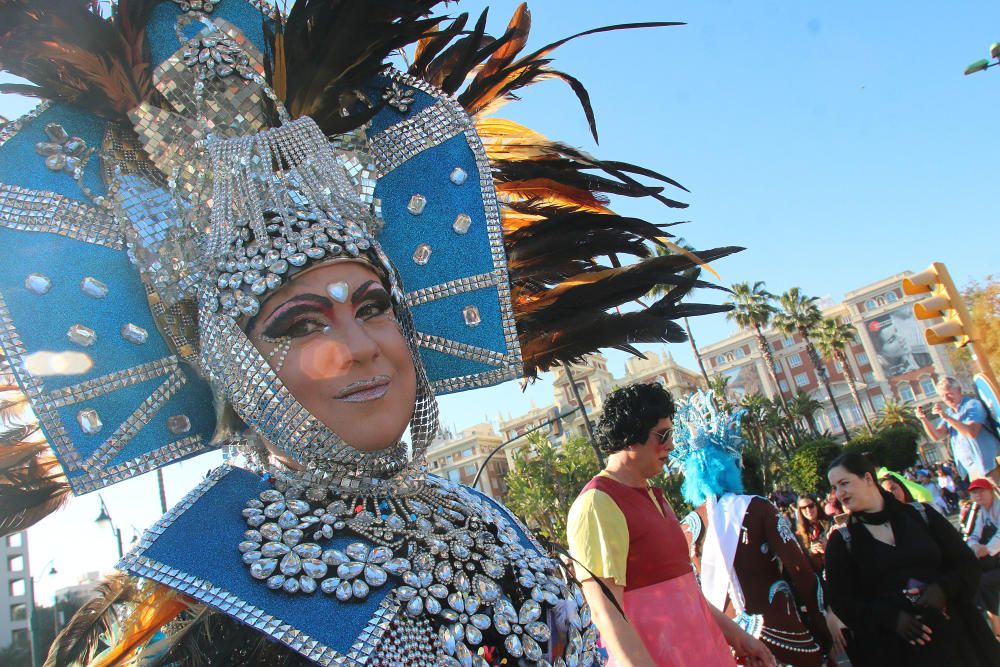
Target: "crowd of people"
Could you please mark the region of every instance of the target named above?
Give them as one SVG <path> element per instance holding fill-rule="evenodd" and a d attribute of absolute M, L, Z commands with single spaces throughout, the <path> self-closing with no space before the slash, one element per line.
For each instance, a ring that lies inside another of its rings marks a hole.
<path fill-rule="evenodd" d="M 626 386 L 608 396 L 597 437 L 610 458 L 607 466 L 582 492 L 570 512 L 568 541 L 612 665 L 732 664 L 734 655 L 745 664 L 815 665 L 852 663 L 855 667 L 905 665 L 1000 665 L 1000 566 L 1000 504 L 996 485 L 986 476 L 967 479 L 968 468 L 945 463 L 893 471 L 879 467 L 869 454 L 845 453 L 829 464 L 829 493 L 799 494 L 780 488 L 766 499 L 744 492 L 740 471 L 739 414 L 717 409 L 709 394 L 697 394 L 676 404 L 658 384 Z M 683 474 L 682 496 L 695 510 L 679 521 L 660 493 L 647 485 L 668 460 Z"/>

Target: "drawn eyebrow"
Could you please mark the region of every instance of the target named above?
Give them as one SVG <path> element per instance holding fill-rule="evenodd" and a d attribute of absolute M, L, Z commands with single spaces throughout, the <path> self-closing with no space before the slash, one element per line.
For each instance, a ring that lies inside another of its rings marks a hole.
<path fill-rule="evenodd" d="M 352 294 L 351 298 L 352 302 L 357 302 L 364 294 L 369 287 L 374 284 L 379 282 L 375 280 L 368 280 L 356 289 Z"/>
<path fill-rule="evenodd" d="M 268 319 L 272 319 L 283 316 L 293 307 L 310 305 L 322 307 L 328 307 L 330 303 L 329 299 L 320 295 L 308 293 L 294 296 L 276 309 Z M 248 321 L 247 330 L 252 332 L 257 322 L 259 314 L 254 316 Z"/>

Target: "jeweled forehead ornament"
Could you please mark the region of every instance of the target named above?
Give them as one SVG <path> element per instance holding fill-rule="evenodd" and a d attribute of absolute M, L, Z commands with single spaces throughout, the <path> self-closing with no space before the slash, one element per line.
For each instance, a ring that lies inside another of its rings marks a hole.
<path fill-rule="evenodd" d="M 327 285 L 326 290 L 329 296 L 335 301 L 342 304 L 346 303 L 348 299 L 349 285 L 347 282 L 340 281 L 340 282 L 331 283 Z"/>

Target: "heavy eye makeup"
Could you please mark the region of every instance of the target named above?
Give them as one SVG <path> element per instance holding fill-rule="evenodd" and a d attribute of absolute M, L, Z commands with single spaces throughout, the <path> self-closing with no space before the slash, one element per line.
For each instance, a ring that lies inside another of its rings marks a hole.
<path fill-rule="evenodd" d="M 322 331 L 331 324 L 334 318 L 334 303 L 325 297 L 312 294 L 306 294 L 292 298 L 280 307 L 263 323 L 261 334 L 265 339 L 275 340 L 284 337 L 298 338 Z M 376 281 L 370 281 L 355 290 L 351 300 L 355 318 L 365 321 L 371 320 L 391 311 L 391 302 L 388 292 Z"/>

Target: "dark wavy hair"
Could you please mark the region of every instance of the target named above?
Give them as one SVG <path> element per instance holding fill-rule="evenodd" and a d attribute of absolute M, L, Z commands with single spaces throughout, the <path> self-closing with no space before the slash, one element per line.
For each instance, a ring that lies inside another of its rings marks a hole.
<path fill-rule="evenodd" d="M 878 484 L 875 461 L 870 453 L 847 452 L 838 456 L 831 461 L 827 468 L 827 474 L 836 467 L 843 467 L 849 472 L 859 477 L 864 478 L 866 474 L 870 475 L 873 481 Z"/>
<path fill-rule="evenodd" d="M 673 418 L 675 411 L 674 401 L 670 393 L 658 383 L 637 383 L 620 388 L 610 393 L 605 401 L 602 416 L 596 430 L 597 443 L 602 452 L 610 454 L 620 451 L 630 445 L 645 442 L 651 429 L 663 418 Z"/>

